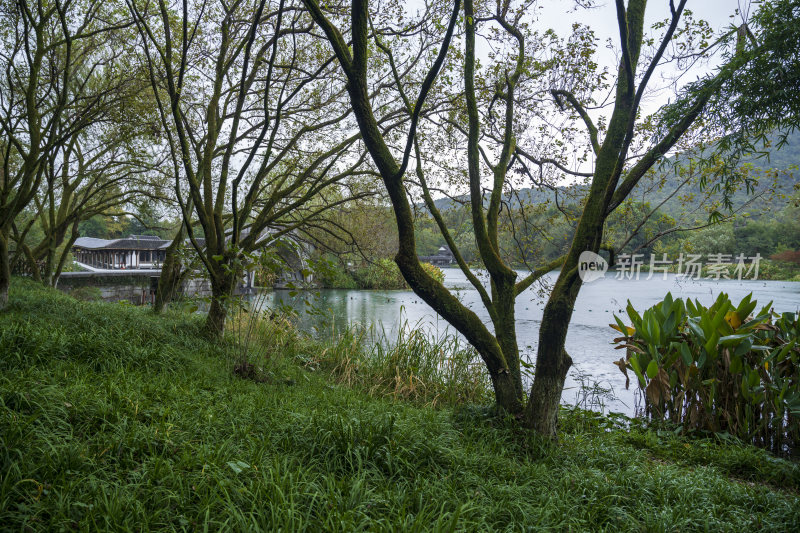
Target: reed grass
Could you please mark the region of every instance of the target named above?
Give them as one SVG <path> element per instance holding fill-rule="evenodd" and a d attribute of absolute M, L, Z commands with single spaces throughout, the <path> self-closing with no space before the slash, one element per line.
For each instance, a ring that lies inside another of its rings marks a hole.
<path fill-rule="evenodd" d="M 476 352 L 452 334 L 431 339 L 421 327 L 403 320 L 393 334 L 381 328 L 354 325 L 344 331 L 327 338 L 305 363 L 328 370 L 335 381 L 352 387 L 358 386 L 368 390 L 371 394 L 418 402 L 433 406 L 442 405 L 452 406 L 472 402 L 489 402 L 491 397 L 488 376 Z"/>
<path fill-rule="evenodd" d="M 169 313 L 156 317 L 144 309 L 116 304 L 86 303 L 18 279 L 12 284 L 10 309 L 0 315 L 0 531 L 496 531 L 676 531 L 790 531 L 800 522 L 799 465 L 751 447 L 714 440 L 691 439 L 629 423 L 624 429 L 616 421 L 579 410 L 563 411 L 557 447 L 519 431 L 514 424 L 490 416 L 487 408 L 472 404 L 454 409 L 437 400 L 438 409 L 369 392 L 355 377 L 351 388 L 338 372 L 333 379 L 323 366 L 330 360 L 310 351 L 319 346 L 299 336 L 276 335 L 263 365 L 276 378 L 262 383 L 235 376 L 224 363 L 237 353 L 229 341 L 213 345 L 201 333 L 202 317 Z M 385 361 L 415 361 L 411 355 L 384 354 Z M 307 363 L 320 356 L 316 371 Z M 339 341 L 352 347 L 358 338 Z"/>
<path fill-rule="evenodd" d="M 453 334 L 444 334 L 434 338 L 428 335 L 420 323 L 413 324 L 402 318 L 396 329 L 387 331 L 383 326 L 355 324 L 337 330 L 332 319 L 330 328 L 314 336 L 299 331 L 294 325 L 295 316 L 288 311 L 274 310 L 265 306 L 263 297 L 259 296 L 251 302 L 238 305 L 228 325 L 228 338 L 235 350 L 234 369 L 241 374 L 243 370 L 253 379 L 265 378 L 258 370 L 265 368 L 265 362 L 276 354 L 292 359 L 309 370 L 321 369 L 330 374 L 333 381 L 351 387 L 357 386 L 376 396 L 386 396 L 434 406 L 491 401 L 490 383 L 485 368 L 476 351 Z M 314 313 L 326 313 L 315 308 Z"/>

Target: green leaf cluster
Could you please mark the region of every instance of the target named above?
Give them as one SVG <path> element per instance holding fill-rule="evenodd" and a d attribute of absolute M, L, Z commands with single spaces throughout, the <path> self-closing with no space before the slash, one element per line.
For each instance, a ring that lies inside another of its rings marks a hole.
<path fill-rule="evenodd" d="M 795 450 L 800 442 L 800 316 L 790 312 L 778 315 L 771 308 L 771 302 L 754 315 L 758 303 L 749 294 L 736 305 L 722 292 L 709 308 L 698 301 L 675 299 L 668 293 L 663 300 L 640 314 L 628 303 L 627 314 L 633 326 L 626 326 L 619 316 L 611 326 L 624 334 L 615 340 L 618 349 L 626 349 L 627 356 L 615 362 L 628 379 L 629 369 L 635 375 L 640 390 L 644 392 L 645 415 L 651 418 L 668 420 L 688 430 L 702 430 L 735 435 L 744 440 L 781 452 Z"/>

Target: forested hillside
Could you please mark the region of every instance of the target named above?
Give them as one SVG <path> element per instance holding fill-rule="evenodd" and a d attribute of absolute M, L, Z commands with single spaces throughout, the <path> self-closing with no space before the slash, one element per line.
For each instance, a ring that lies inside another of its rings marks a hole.
<path fill-rule="evenodd" d="M 759 181 L 756 190 L 762 192 L 767 188 L 774 189 L 774 194 L 787 196 L 793 193 L 798 182 L 798 173 L 797 169 L 800 165 L 800 131 L 795 131 L 787 137 L 787 142 L 779 147 L 776 140 L 762 152 L 753 154 L 743 159 L 743 168 Z M 666 159 L 652 174 L 649 181 L 641 182 L 630 196 L 638 201 L 648 202 L 655 207 L 662 203 L 659 210 L 672 216 L 684 212 L 687 201 L 681 199 L 687 195 L 700 195 L 703 189 L 697 182 L 699 171 L 693 180 L 680 187 L 679 195 L 671 195 L 686 178 L 690 170 L 690 157 L 685 155 Z M 555 188 L 523 188 L 512 193 L 508 198 L 509 207 L 516 208 L 523 204 L 555 203 L 556 198 L 563 204 L 578 202 L 588 189 L 586 184 L 562 185 Z M 766 194 L 754 200 L 743 188 L 734 195 L 734 205 L 739 205 L 751 199 L 751 215 L 759 215 L 763 209 L 769 210 L 775 207 L 774 202 L 765 200 L 772 197 Z M 446 197 L 438 198 L 435 202 L 438 209 L 445 210 L 456 207 L 469 199 L 465 196 L 460 196 L 453 199 Z M 777 171 L 772 175 L 766 177 L 769 170 Z M 713 188 L 713 178 L 708 185 Z"/>
<path fill-rule="evenodd" d="M 637 186 L 629 198 L 606 222 L 606 242 L 619 253 L 638 251 L 646 254 L 652 251 L 677 255 L 683 251 L 705 255 L 720 253 L 771 256 L 800 249 L 800 211 L 797 206 L 798 167 L 800 163 L 800 131 L 789 135 L 785 144 L 766 146 L 764 152 L 744 157 L 739 171 L 753 181 L 751 192 L 742 186 L 731 194 L 732 207 L 728 211 L 724 207 L 713 165 L 701 166 L 687 154 L 668 159 Z M 529 188 L 513 191 L 505 197 L 508 207 L 501 237 L 511 261 L 520 266 L 542 264 L 564 254 L 571 240 L 579 211 L 578 205 L 588 189 L 586 183 L 554 188 Z M 468 197 L 439 198 L 435 204 L 452 224 L 469 227 L 471 223 L 466 208 Z M 418 221 L 418 252 L 424 255 L 433 253 L 444 241 L 430 218 L 420 217 Z M 710 224 L 709 217 L 716 209 L 722 216 L 719 223 Z M 475 247 L 465 238 L 458 242 L 468 249 Z M 650 218 L 640 226 L 643 214 Z M 462 235 L 472 235 L 466 228 Z"/>

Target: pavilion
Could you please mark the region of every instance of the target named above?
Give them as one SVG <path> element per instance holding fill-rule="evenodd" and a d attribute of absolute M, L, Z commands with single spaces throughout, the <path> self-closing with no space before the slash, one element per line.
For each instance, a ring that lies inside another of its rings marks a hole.
<path fill-rule="evenodd" d="M 94 268 L 107 269 L 143 269 L 160 268 L 161 264 L 165 260 L 166 249 L 171 241 L 148 235 L 131 235 L 124 238 L 111 240 L 88 237 L 79 237 L 73 245 L 72 251 L 76 261 Z"/>
<path fill-rule="evenodd" d="M 435 255 L 427 256 L 419 256 L 420 261 L 429 263 L 435 266 L 448 266 L 455 263 L 455 258 L 450 248 L 446 246 L 440 247 Z"/>

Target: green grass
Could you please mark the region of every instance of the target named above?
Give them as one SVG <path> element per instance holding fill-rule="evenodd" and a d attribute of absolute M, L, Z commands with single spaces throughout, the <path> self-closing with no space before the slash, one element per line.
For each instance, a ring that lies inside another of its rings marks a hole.
<path fill-rule="evenodd" d="M 12 287 L 10 310 L 0 314 L 0 530 L 144 530 L 477 531 L 481 530 L 732 531 L 789 531 L 800 525 L 800 467 L 747 446 L 708 440 L 693 440 L 639 428 L 621 430 L 610 420 L 582 411 L 563 411 L 559 445 L 546 444 L 491 417 L 483 406 L 434 407 L 392 399 L 359 383 L 346 387 L 322 369 L 312 372 L 274 351 L 261 364 L 275 378 L 263 383 L 237 378 L 231 370 L 232 347 L 212 344 L 200 337 L 201 318 L 170 313 L 161 317 L 131 306 L 82 302 L 18 279 Z"/>

